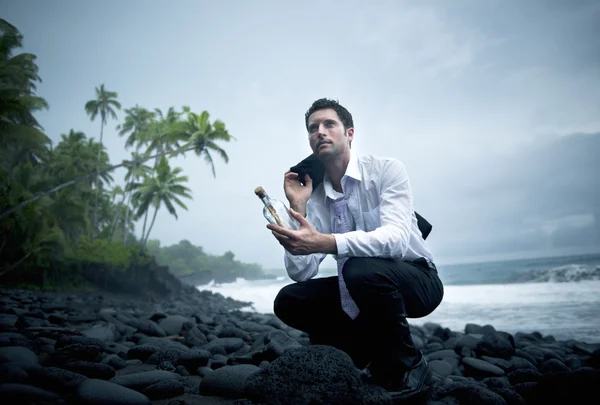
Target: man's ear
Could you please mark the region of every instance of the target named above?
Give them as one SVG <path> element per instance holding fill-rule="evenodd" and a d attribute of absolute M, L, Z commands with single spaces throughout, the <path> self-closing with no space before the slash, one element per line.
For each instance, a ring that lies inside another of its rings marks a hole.
<path fill-rule="evenodd" d="M 354 128 L 352 127 L 347 129 L 347 136 L 350 142 L 353 140 L 354 134 Z"/>

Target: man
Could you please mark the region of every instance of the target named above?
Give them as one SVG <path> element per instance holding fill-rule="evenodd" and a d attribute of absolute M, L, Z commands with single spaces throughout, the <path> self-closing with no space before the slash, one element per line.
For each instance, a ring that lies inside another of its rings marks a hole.
<path fill-rule="evenodd" d="M 310 146 L 315 157 L 323 163 L 325 175 L 313 191 L 313 181 L 307 173 L 302 180 L 297 172 L 290 170 L 284 174 L 284 189 L 291 208 L 290 213 L 300 224 L 300 230 L 291 230 L 271 224 L 266 225 L 285 249 L 284 260 L 289 277 L 296 282 L 283 288 L 275 299 L 274 312 L 285 323 L 308 334 L 312 343 L 332 345 L 348 353 L 358 368 L 368 368 L 372 381 L 386 388 L 393 397 L 404 398 L 426 390 L 430 377 L 429 367 L 422 353 L 414 347 L 406 317 L 425 317 L 439 305 L 443 297 L 443 287 L 426 244 L 417 225 L 410 182 L 403 164 L 397 159 L 358 155 L 350 150 L 355 131 L 349 111 L 334 100 L 318 99 L 304 115 Z M 314 278 L 322 261 L 328 254 L 334 255 L 338 265 L 338 277 Z"/>

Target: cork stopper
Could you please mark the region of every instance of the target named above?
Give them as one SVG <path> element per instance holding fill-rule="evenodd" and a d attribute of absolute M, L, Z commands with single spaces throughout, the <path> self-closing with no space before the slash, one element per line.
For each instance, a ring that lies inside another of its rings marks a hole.
<path fill-rule="evenodd" d="M 266 194 L 266 193 L 262 186 L 258 186 L 254 191 L 254 192 L 259 198 L 263 198 Z"/>

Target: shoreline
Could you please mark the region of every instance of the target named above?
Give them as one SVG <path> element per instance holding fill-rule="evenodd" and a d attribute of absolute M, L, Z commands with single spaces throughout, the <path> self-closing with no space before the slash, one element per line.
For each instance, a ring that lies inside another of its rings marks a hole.
<path fill-rule="evenodd" d="M 273 315 L 241 310 L 247 303 L 185 285 L 176 296 L 149 299 L 109 293 L 39 292 L 0 288 L 0 393 L 14 403 L 125 404 L 238 404 L 315 403 L 334 404 L 355 403 L 386 404 L 391 402 L 386 392 L 364 380 L 345 353 L 328 346 L 310 346 L 306 334 L 286 326 Z M 410 327 L 415 345 L 423 351 L 429 362 L 434 376 L 429 404 L 456 403 L 538 404 L 562 398 L 576 404 L 579 395 L 594 394 L 600 383 L 600 344 L 589 344 L 574 340 L 558 341 L 551 336 L 537 333 L 506 333 L 488 325 L 467 324 L 462 331 L 448 329 L 441 324 L 426 323 Z"/>

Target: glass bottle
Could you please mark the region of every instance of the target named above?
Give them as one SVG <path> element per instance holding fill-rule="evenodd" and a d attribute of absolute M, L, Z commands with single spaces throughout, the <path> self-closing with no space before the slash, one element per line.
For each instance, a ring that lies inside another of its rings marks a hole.
<path fill-rule="evenodd" d="M 275 224 L 291 229 L 296 230 L 300 229 L 299 223 L 289 214 L 288 207 L 280 200 L 270 198 L 263 187 L 259 186 L 253 192 L 260 198 L 264 205 L 263 210 L 263 214 L 269 223 Z"/>

